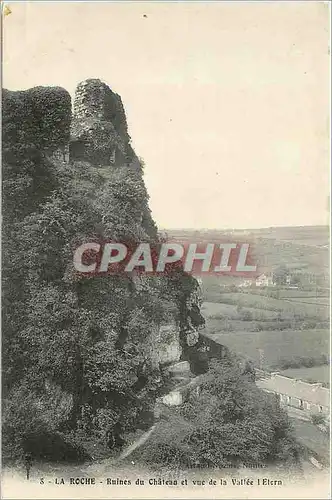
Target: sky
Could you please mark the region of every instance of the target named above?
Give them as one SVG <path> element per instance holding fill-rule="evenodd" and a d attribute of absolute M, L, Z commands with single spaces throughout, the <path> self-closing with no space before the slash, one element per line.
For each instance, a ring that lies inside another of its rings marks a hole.
<path fill-rule="evenodd" d="M 87 78 L 100 78 L 122 97 L 134 148 L 145 163 L 145 181 L 148 189 L 153 217 L 160 228 L 253 228 L 275 226 L 328 224 L 329 166 L 329 8 L 326 2 L 175 2 L 34 2 L 8 2 L 11 12 L 3 21 L 3 86 L 11 90 L 22 90 L 38 85 L 64 86 L 73 96 L 77 84 Z"/>

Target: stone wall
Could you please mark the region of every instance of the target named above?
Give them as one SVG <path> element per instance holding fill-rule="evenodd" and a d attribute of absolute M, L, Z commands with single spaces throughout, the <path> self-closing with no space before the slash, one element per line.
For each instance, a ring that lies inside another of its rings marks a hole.
<path fill-rule="evenodd" d="M 130 139 L 127 129 L 127 121 L 122 101 L 120 96 L 112 91 L 108 85 L 97 79 L 89 79 L 78 84 L 75 94 L 74 103 L 74 116 L 81 119 L 92 118 L 108 121 L 112 123 L 116 131 L 121 137 L 124 142 L 129 143 Z"/>
<path fill-rule="evenodd" d="M 75 94 L 73 118 L 71 130 L 71 156 L 73 159 L 89 161 L 95 165 L 123 166 L 125 164 L 129 164 L 133 159 L 133 151 L 130 145 L 130 138 L 127 131 L 127 122 L 121 98 L 115 93 L 104 83 L 97 79 L 90 79 L 80 83 L 77 87 Z"/>
<path fill-rule="evenodd" d="M 159 329 L 153 332 L 148 339 L 148 345 L 147 349 L 153 364 L 157 368 L 160 366 L 166 365 L 178 362 L 181 358 L 182 350 L 180 343 L 180 335 L 178 326 L 176 325 L 175 321 L 165 325 L 161 325 Z"/>
<path fill-rule="evenodd" d="M 102 119 L 105 118 L 105 105 L 106 85 L 98 80 L 86 80 L 79 84 L 76 89 L 74 103 L 74 116 L 78 118 L 83 119 L 90 117 L 98 118 Z"/>

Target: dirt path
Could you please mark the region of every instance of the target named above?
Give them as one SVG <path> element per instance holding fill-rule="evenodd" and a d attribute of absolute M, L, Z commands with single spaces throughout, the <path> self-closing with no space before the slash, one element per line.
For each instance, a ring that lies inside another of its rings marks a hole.
<path fill-rule="evenodd" d="M 126 458 L 135 450 L 144 444 L 150 436 L 155 430 L 158 424 L 159 423 L 155 423 L 152 427 L 141 436 L 133 443 L 126 448 L 120 455 L 117 459 L 116 462 L 118 462 Z"/>

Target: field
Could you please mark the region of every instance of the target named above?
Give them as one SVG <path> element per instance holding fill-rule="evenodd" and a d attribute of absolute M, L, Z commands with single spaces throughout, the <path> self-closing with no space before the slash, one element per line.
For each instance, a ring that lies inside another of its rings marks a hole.
<path fill-rule="evenodd" d="M 303 278 L 298 289 L 270 287 L 269 289 L 255 288 L 239 288 L 242 278 L 222 275 L 201 275 L 203 296 L 202 313 L 206 320 L 205 334 L 239 354 L 253 360 L 256 364 L 272 369 L 278 369 L 303 379 L 322 381 L 325 385 L 328 381 L 329 366 L 322 364 L 329 351 L 329 294 L 328 285 L 329 261 L 329 230 L 327 226 L 310 227 L 285 227 L 239 230 L 177 230 L 167 232 L 170 239 L 181 241 L 200 242 L 236 241 L 249 243 L 260 272 L 270 273 L 280 266 L 285 265 L 290 272 L 295 272 Z M 302 276 L 309 276 L 308 281 Z"/>
<path fill-rule="evenodd" d="M 268 368 L 277 367 L 281 360 L 296 358 L 300 357 L 307 358 L 317 358 L 329 352 L 329 330 L 305 330 L 295 331 L 291 330 L 277 331 L 243 332 L 219 333 L 209 334 L 210 338 L 227 347 L 231 350 L 240 355 L 253 361 L 257 367 L 262 361 L 262 367 Z"/>
<path fill-rule="evenodd" d="M 329 352 L 329 331 L 327 326 L 323 328 L 314 327 L 325 322 L 316 321 L 317 310 L 324 309 L 324 318 L 328 318 L 328 308 L 324 306 L 308 304 L 295 303 L 285 300 L 279 300 L 264 296 L 247 293 L 223 293 L 222 298 L 228 303 L 203 302 L 202 312 L 206 319 L 205 333 L 218 342 L 224 345 L 236 353 L 254 361 L 256 366 L 262 365 L 266 368 L 281 369 L 290 366 L 301 366 L 301 364 L 284 365 L 288 361 L 298 363 L 300 358 L 315 359 L 315 364 L 319 364 L 321 357 Z M 311 368 L 301 368 L 305 377 L 326 383 L 328 365 Z M 243 316 L 249 314 L 249 319 L 244 320 Z M 310 369 L 313 376 L 309 376 Z"/>
<path fill-rule="evenodd" d="M 237 306 L 238 302 L 231 301 L 233 303 L 226 303 L 204 302 L 202 308 L 202 314 L 207 318 L 212 318 L 220 319 L 225 318 L 234 320 L 239 319 L 239 314 Z M 278 312 L 271 310 L 266 310 L 253 307 L 246 307 L 245 309 L 251 312 L 254 318 L 258 320 L 263 319 L 276 319 L 278 316 Z"/>
<path fill-rule="evenodd" d="M 329 296 L 328 290 L 323 290 L 319 289 L 314 291 L 310 290 L 307 291 L 299 289 L 281 289 L 277 291 L 278 295 L 278 298 L 283 299 L 295 299 L 293 300 L 309 298 L 310 299 L 318 299 L 320 298 L 328 300 Z"/>
<path fill-rule="evenodd" d="M 327 307 L 329 307 L 329 301 L 330 301 L 328 297 L 307 297 L 305 298 L 301 297 L 297 298 L 291 297 L 293 298 L 289 298 L 286 300 L 291 301 L 297 303 L 312 305 L 323 305 Z"/>
<path fill-rule="evenodd" d="M 297 378 L 302 380 L 306 380 L 310 382 L 320 382 L 326 385 L 329 385 L 330 377 L 330 367 L 327 365 L 323 365 L 321 366 L 316 366 L 308 368 L 305 367 L 301 368 L 288 369 L 280 372 L 283 375 L 293 378 Z"/>
<path fill-rule="evenodd" d="M 329 315 L 329 309 L 328 304 L 317 303 L 314 298 L 308 299 L 304 302 L 286 299 L 276 299 L 266 296 L 249 293 L 223 293 L 219 302 L 262 310 L 268 310 L 282 313 L 284 318 L 293 318 L 295 315 L 303 317 L 312 318 L 328 319 Z"/>

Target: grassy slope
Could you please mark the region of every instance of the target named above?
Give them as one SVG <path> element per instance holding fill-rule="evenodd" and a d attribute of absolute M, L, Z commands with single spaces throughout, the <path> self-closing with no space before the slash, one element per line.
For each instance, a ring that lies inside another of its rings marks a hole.
<path fill-rule="evenodd" d="M 235 320 L 240 318 L 237 311 L 237 304 L 240 302 L 234 302 L 234 304 L 221 303 L 209 302 L 204 302 L 202 308 L 202 312 L 205 317 L 209 318 L 214 317 L 227 318 L 233 319 Z M 253 307 L 246 307 L 245 309 L 251 312 L 253 316 L 262 319 L 276 319 L 278 315 L 277 311 L 270 310 L 266 310 Z"/>
<path fill-rule="evenodd" d="M 325 304 L 317 303 L 316 304 L 313 298 L 305 302 L 301 302 L 285 299 L 276 299 L 269 297 L 256 295 L 249 293 L 226 293 L 221 295 L 221 302 L 264 310 L 267 310 L 284 313 L 284 317 L 291 317 L 295 315 L 298 315 L 306 317 L 318 317 L 321 319 L 327 319 L 329 316 L 329 309 Z"/>
<path fill-rule="evenodd" d="M 330 379 L 330 367 L 327 365 L 323 365 L 321 366 L 317 366 L 309 368 L 303 367 L 302 368 L 288 369 L 281 372 L 282 375 L 293 378 L 297 378 L 303 380 L 312 381 L 316 382 L 329 383 Z"/>
<path fill-rule="evenodd" d="M 276 365 L 281 358 L 302 357 L 314 357 L 326 354 L 329 350 L 329 334 L 328 330 L 316 330 L 305 330 L 295 331 L 291 330 L 277 331 L 245 332 L 217 333 L 213 335 L 213 339 L 219 342 L 239 354 L 249 358 L 258 363 L 260 359 L 260 348 L 264 353 L 264 366 Z"/>

